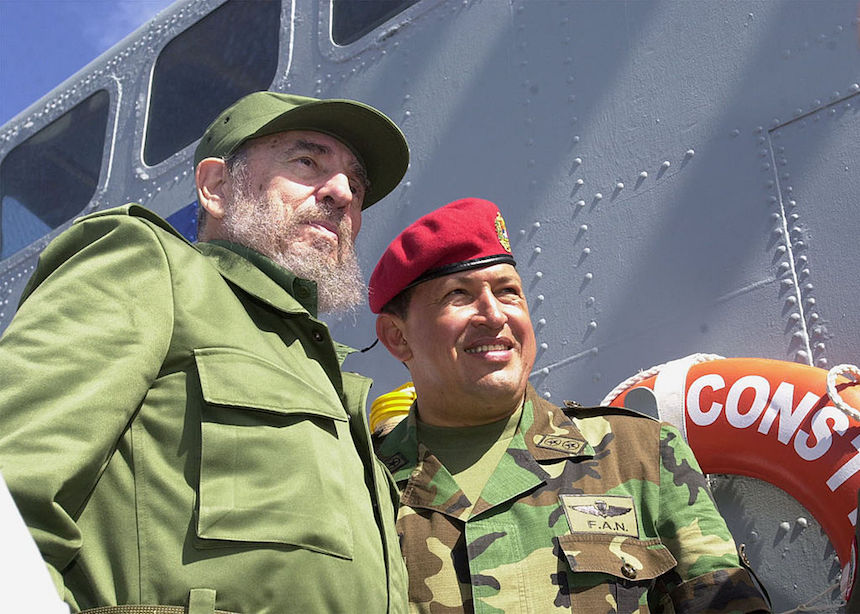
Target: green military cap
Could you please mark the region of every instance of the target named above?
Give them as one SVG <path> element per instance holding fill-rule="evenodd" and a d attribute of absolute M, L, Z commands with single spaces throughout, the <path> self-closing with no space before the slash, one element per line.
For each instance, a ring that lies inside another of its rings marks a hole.
<path fill-rule="evenodd" d="M 364 167 L 371 185 L 364 196 L 363 208 L 369 207 L 393 190 L 405 174 L 409 160 L 409 150 L 404 135 L 394 122 L 381 112 L 371 106 L 355 101 L 343 99 L 321 99 L 269 91 L 258 91 L 243 97 L 222 112 L 206 130 L 195 152 L 195 167 L 202 159 L 210 157 L 226 158 L 248 140 L 288 130 L 307 130 L 320 132 L 335 137 L 349 147 Z"/>

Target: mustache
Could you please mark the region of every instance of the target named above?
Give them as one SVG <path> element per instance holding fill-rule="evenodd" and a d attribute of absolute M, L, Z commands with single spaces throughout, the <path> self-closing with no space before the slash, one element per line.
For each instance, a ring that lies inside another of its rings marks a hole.
<path fill-rule="evenodd" d="M 339 240 L 343 240 L 351 237 L 351 221 L 344 210 L 336 208 L 324 202 L 318 202 L 315 206 L 295 210 L 291 216 L 290 222 L 294 224 L 298 224 L 320 222 L 328 222 L 333 226 Z"/>

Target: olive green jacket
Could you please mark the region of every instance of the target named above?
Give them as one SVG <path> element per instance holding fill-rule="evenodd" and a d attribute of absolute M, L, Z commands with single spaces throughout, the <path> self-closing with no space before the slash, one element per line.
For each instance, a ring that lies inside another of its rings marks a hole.
<path fill-rule="evenodd" d="M 192 247 L 159 217 L 134 204 L 80 219 L 44 251 L 15 318 L 0 341 L 0 468 L 60 591 L 73 610 L 120 604 L 184 605 L 193 589 L 206 589 L 215 609 L 244 613 L 353 612 L 358 602 L 366 612 L 403 612 L 406 607 L 406 578 L 394 531 L 396 491 L 387 470 L 374 458 L 363 410 L 370 381 L 339 369 L 345 349 L 332 343 L 327 327 L 314 317 L 316 288 L 260 256 L 209 242 Z"/>
<path fill-rule="evenodd" d="M 506 452 L 476 502 L 469 501 L 444 466 L 417 438 L 415 408 L 384 440 L 378 450 L 402 490 L 397 526 L 409 575 L 409 595 L 412 611 L 435 614 L 575 612 L 588 614 L 670 612 L 693 614 L 768 611 L 768 607 L 739 561 L 731 535 L 716 508 L 692 452 L 672 426 L 621 408 L 558 408 L 539 397 L 529 385 L 520 423 Z"/>

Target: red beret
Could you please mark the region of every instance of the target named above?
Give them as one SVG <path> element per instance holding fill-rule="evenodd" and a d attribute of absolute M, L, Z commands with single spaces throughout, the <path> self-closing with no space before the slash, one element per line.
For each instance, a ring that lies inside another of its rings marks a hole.
<path fill-rule="evenodd" d="M 504 221 L 496 205 L 486 200 L 467 198 L 450 203 L 420 218 L 400 233 L 387 248 L 372 273 L 369 284 L 369 299 L 371 311 L 379 314 L 385 304 L 405 289 L 434 278 L 466 270 L 504 263 L 515 265 Z"/>

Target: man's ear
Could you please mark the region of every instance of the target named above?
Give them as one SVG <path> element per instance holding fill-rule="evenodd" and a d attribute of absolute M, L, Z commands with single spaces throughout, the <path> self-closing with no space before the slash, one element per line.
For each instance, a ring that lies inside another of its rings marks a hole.
<path fill-rule="evenodd" d="M 198 163 L 195 174 L 198 198 L 198 202 L 207 212 L 211 216 L 216 219 L 223 218 L 225 211 L 227 198 L 226 193 L 227 182 L 226 173 L 226 166 L 224 160 L 217 158 L 205 158 Z"/>
<path fill-rule="evenodd" d="M 394 357 L 400 361 L 405 363 L 413 357 L 407 340 L 404 335 L 405 325 L 402 319 L 392 314 L 386 313 L 382 313 L 377 316 L 376 326 L 377 337 Z"/>

